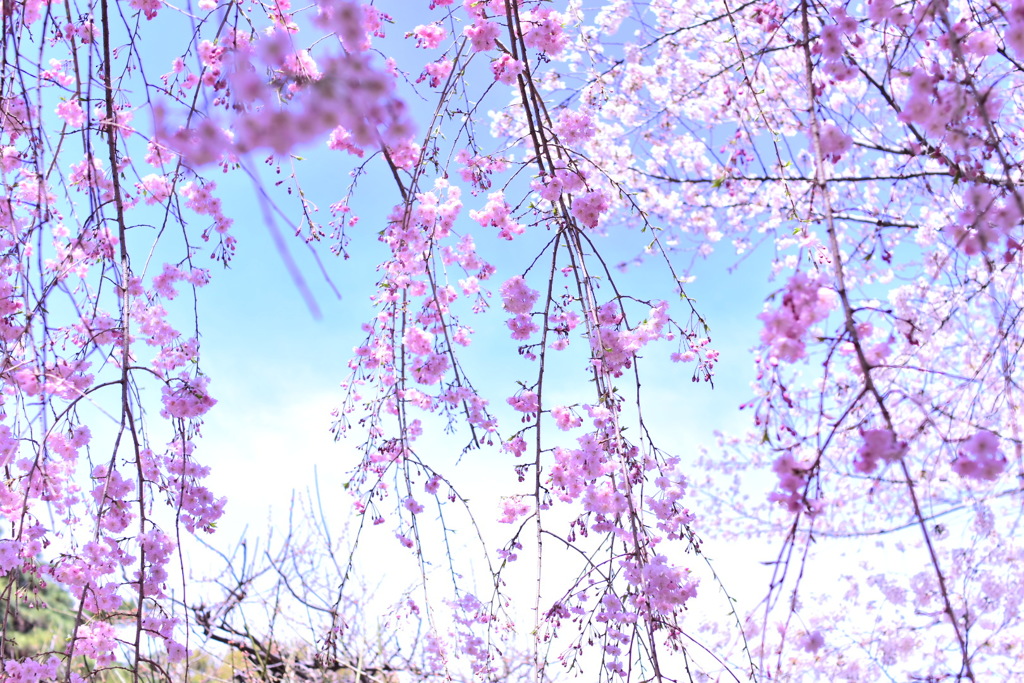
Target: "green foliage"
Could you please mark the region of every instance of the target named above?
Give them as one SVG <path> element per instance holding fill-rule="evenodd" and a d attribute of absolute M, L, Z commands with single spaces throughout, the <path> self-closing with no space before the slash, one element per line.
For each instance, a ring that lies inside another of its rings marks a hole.
<path fill-rule="evenodd" d="M 63 650 L 67 640 L 73 634 L 76 617 L 76 605 L 71 595 L 59 584 L 44 581 L 34 574 L 18 570 L 0 580 L 0 631 L 3 637 L 0 658 L 23 658 L 43 653 Z"/>

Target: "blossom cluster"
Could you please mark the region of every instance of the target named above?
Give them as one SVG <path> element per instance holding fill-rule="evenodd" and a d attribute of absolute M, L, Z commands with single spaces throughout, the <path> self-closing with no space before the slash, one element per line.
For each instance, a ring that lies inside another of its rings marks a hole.
<path fill-rule="evenodd" d="M 676 470 L 678 457 L 659 462 L 622 441 L 618 425 L 620 406 L 589 406 L 583 406 L 594 428 L 579 436 L 575 448 L 555 447 L 549 482 L 562 502 L 578 501 L 584 511 L 572 525 L 580 535 L 605 534 L 614 536 L 625 547 L 617 561 L 625 582 L 627 598 L 623 599 L 615 591 L 605 590 L 596 613 L 596 621 L 602 625 L 609 671 L 623 675 L 623 646 L 631 642 L 627 632 L 640 620 L 658 621 L 696 596 L 698 583 L 688 570 L 671 564 L 667 556 L 655 551 L 656 546 L 666 540 L 689 540 L 694 515 L 681 504 L 686 490 L 686 481 Z M 555 628 L 572 613 L 585 613 L 586 591 L 575 595 L 576 606 L 569 610 L 558 603 L 547 613 L 547 621 Z M 582 423 L 565 417 L 570 414 L 565 408 L 556 408 L 553 412 L 560 425 L 570 429 Z M 651 491 L 639 498 L 640 486 L 653 484 Z M 646 473 L 651 473 L 652 482 L 646 482 Z"/>
<path fill-rule="evenodd" d="M 773 462 L 772 468 L 778 478 L 777 490 L 772 492 L 768 495 L 768 501 L 782 504 L 790 513 L 807 512 L 815 515 L 823 506 L 823 501 L 808 497 L 807 492 L 808 479 L 812 469 L 809 464 L 797 460 L 792 451 L 787 451 Z"/>
<path fill-rule="evenodd" d="M 489 194 L 487 203 L 482 210 L 471 210 L 468 215 L 482 226 L 499 228 L 499 237 L 506 240 L 510 240 L 524 232 L 525 228 L 511 216 L 511 210 L 505 200 L 504 193 L 500 191 Z M 472 171 L 468 172 L 472 175 Z"/>
<path fill-rule="evenodd" d="M 837 298 L 834 291 L 824 286 L 822 278 L 809 276 L 803 272 L 798 272 L 791 277 L 784 290 L 781 305 L 773 310 L 766 310 L 758 316 L 765 323 L 760 338 L 769 348 L 772 362 L 794 362 L 806 356 L 805 338 L 810 326 L 826 318 L 836 304 Z"/>
<path fill-rule="evenodd" d="M 858 451 L 858 456 L 855 462 L 856 471 L 866 474 L 870 474 L 877 468 L 880 461 L 888 463 L 896 462 L 904 457 L 908 449 L 908 444 L 904 441 L 899 441 L 890 429 L 871 429 L 862 431 L 863 444 Z"/>
<path fill-rule="evenodd" d="M 672 339 L 668 326 L 670 320 L 668 312 L 668 303 L 664 301 L 659 302 L 649 309 L 648 318 L 632 329 L 623 327 L 624 317 L 619 302 L 611 301 L 599 307 L 593 317 L 590 338 L 593 364 L 614 377 L 621 376 L 624 370 L 631 368 L 635 359 L 642 348 L 659 339 Z"/>
<path fill-rule="evenodd" d="M 983 430 L 977 432 L 963 443 L 962 449 L 952 464 L 953 471 L 962 477 L 974 479 L 981 481 L 993 481 L 1003 472 L 1007 464 L 1006 459 L 999 450 L 999 437 L 990 431 Z"/>
<path fill-rule="evenodd" d="M 814 46 L 814 51 L 822 56 L 822 70 L 837 81 L 848 81 L 856 77 L 858 73 L 856 68 L 846 58 L 843 43 L 845 37 L 853 46 L 860 46 L 863 40 L 857 35 L 858 27 L 857 19 L 847 14 L 843 7 L 836 7 L 830 12 L 831 18 L 835 23 L 828 23 L 822 27 L 818 41 Z"/>
<path fill-rule="evenodd" d="M 321 3 L 314 23 L 317 28 L 338 35 L 344 50 L 315 58 L 307 51 L 295 49 L 290 37 L 292 20 L 283 14 L 279 18 L 283 27 L 253 41 L 243 32 L 233 32 L 216 46 L 209 42 L 201 44 L 205 79 L 230 116 L 221 121 L 209 117 L 196 124 L 175 129 L 165 120 L 159 138 L 196 167 L 268 147 L 276 154 L 283 154 L 333 131 L 335 136 L 347 135 L 355 146 L 364 147 L 380 144 L 394 145 L 407 144 L 414 128 L 403 101 L 395 95 L 394 75 L 371 64 L 369 36 L 380 31 L 385 17 L 371 5 L 361 6 L 347 0 Z M 444 38 L 442 27 L 420 27 L 421 42 L 427 48 Z M 270 81 L 263 74 L 268 71 L 278 76 Z"/>
<path fill-rule="evenodd" d="M 421 420 L 405 416 L 408 409 L 446 414 L 453 410 L 464 410 L 465 419 L 482 434 L 494 433 L 497 424 L 488 411 L 488 402 L 463 380 L 454 361 L 456 347 L 472 344 L 472 329 L 458 320 L 459 301 L 473 302 L 473 311 L 486 310 L 484 285 L 495 270 L 479 256 L 471 235 L 457 236 L 454 230 L 463 208 L 461 188 L 439 178 L 431 190 L 418 192 L 413 203 L 396 206 L 379 238 L 388 247 L 389 257 L 378 269 L 383 274 L 373 299 L 379 310 L 374 322 L 363 325 L 367 337 L 350 362 L 351 378 L 342 385 L 350 396 L 336 429 L 347 432 L 344 415 L 363 406 L 362 387 L 372 383 L 380 392 L 371 399 L 379 408 L 373 420 L 365 422 L 369 436 L 363 446 L 364 458 L 356 481 L 373 482 L 372 495 L 382 496 L 389 488 L 382 480 L 395 465 L 423 467 L 412 445 L 421 431 Z M 399 438 L 385 438 L 384 420 L 402 415 L 407 425 Z M 425 508 L 416 500 L 406 480 L 402 508 L 406 515 L 416 515 Z M 423 489 L 430 495 L 439 495 L 443 479 L 423 468 L 428 477 Z M 450 284 L 435 279 L 439 267 L 460 271 L 466 276 Z M 357 510 L 367 510 L 366 489 L 353 487 Z M 410 548 L 415 543 L 406 529 L 395 532 L 401 544 Z"/>

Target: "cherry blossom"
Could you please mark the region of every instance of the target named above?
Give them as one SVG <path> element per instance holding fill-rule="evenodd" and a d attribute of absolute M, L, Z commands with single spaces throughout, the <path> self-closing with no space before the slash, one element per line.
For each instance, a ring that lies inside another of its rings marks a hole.
<path fill-rule="evenodd" d="M 8 602 L 23 600 L 17 577 L 61 584 L 75 602 L 74 630 L 52 650 L 14 657 L 9 615 L 0 660 L 5 681 L 97 680 L 113 668 L 147 680 L 183 680 L 205 635 L 179 563 L 191 535 L 212 533 L 230 505 L 210 482 L 203 422 L 222 408 L 204 352 L 210 315 L 203 302 L 221 267 L 245 258 L 253 223 L 287 224 L 333 279 L 342 259 L 376 268 L 373 293 L 350 308 L 362 322 L 350 358 L 316 360 L 343 369 L 334 429 L 352 466 L 345 492 L 421 579 L 405 598 L 421 619 L 407 644 L 423 661 L 407 671 L 438 679 L 494 679 L 512 670 L 513 633 L 532 640 L 523 670 L 540 682 L 562 664 L 597 681 L 672 680 L 680 675 L 733 680 L 1009 680 L 1019 674 L 1021 547 L 1009 532 L 1019 511 L 1021 290 L 1020 89 L 1024 7 L 1018 0 L 981 5 L 891 0 L 833 4 L 769 1 L 727 7 L 695 1 L 463 0 L 241 4 L 203 0 L 186 11 L 157 0 L 60 6 L 32 0 L 7 6 L 4 29 L 10 38 L 0 112 L 0 338 L 5 360 L 0 369 L 0 513 L 9 524 L 0 545 Z M 712 445 L 692 433 L 721 362 L 740 380 L 740 410 Z M 714 560 L 722 548 L 746 548 L 766 599 L 751 606 L 733 596 Z M 506 474 L 486 509 L 458 483 L 464 457 Z M 309 647 L 336 657 L 341 617 L 320 608 Z M 738 339 L 750 297 L 757 298 L 759 335 Z M 480 537 L 479 556 L 455 547 L 464 536 Z M 309 302 L 311 273 L 290 269 Z M 526 601 L 508 590 L 524 584 L 536 592 Z M 256 178 L 255 201 L 238 197 Z"/>

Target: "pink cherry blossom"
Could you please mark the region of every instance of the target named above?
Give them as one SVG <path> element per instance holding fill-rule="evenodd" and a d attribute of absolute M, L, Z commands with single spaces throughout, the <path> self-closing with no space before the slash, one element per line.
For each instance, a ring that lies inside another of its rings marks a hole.
<path fill-rule="evenodd" d="M 57 107 L 56 110 L 57 115 L 65 121 L 70 126 L 74 128 L 78 128 L 83 126 L 85 122 L 85 113 L 76 99 L 62 101 Z"/>
<path fill-rule="evenodd" d="M 502 284 L 500 288 L 504 309 L 510 313 L 522 315 L 529 314 L 540 295 L 537 291 L 529 288 L 522 276 L 513 276 Z"/>
<path fill-rule="evenodd" d="M 417 47 L 428 49 L 436 49 L 447 36 L 447 32 L 445 28 L 436 22 L 431 24 L 420 25 L 413 29 L 410 35 L 415 36 Z"/>
<path fill-rule="evenodd" d="M 607 197 L 603 191 L 598 190 L 589 192 L 583 195 L 575 197 L 570 208 L 571 213 L 585 226 L 591 228 L 596 228 L 600 222 L 601 214 L 607 211 L 610 205 Z"/>
<path fill-rule="evenodd" d="M 497 23 L 489 21 L 480 21 L 472 25 L 465 27 L 463 31 L 465 36 L 470 39 L 473 50 L 477 52 L 493 50 L 496 46 L 496 41 L 500 34 L 501 28 Z"/>

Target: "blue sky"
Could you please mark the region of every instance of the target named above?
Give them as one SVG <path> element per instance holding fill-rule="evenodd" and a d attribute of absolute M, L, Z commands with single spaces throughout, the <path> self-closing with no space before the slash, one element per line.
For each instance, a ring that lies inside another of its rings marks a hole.
<path fill-rule="evenodd" d="M 347 261 L 319 251 L 333 286 L 327 283 L 305 243 L 289 236 L 287 244 L 319 306 L 322 316 L 316 320 L 292 280 L 261 216 L 242 195 L 245 183 L 239 183 L 238 194 L 230 193 L 239 251 L 228 271 L 215 270 L 211 284 L 198 293 L 204 370 L 212 377 L 211 390 L 219 403 L 206 419 L 202 451 L 214 469 L 212 484 L 216 489 L 221 467 L 232 470 L 255 456 L 244 447 L 245 432 L 266 435 L 252 438 L 257 443 L 318 440 L 317 456 L 297 446 L 280 462 L 289 466 L 273 476 L 274 486 L 258 495 L 244 482 L 232 496 L 224 526 L 237 514 L 251 520 L 251 512 L 241 512 L 245 500 L 287 501 L 289 489 L 306 485 L 314 464 L 338 477 L 355 463 L 354 444 L 333 442 L 329 435 L 330 411 L 343 400 L 338 385 L 348 375 L 347 362 L 364 335 L 359 326 L 375 314 L 368 299 L 376 281 L 375 266 L 384 256 L 375 234 L 384 225 L 370 213 L 353 232 L 352 258 Z M 739 404 L 749 397 L 752 366 L 747 350 L 757 342 L 756 317 L 765 296 L 764 269 L 745 268 L 727 275 L 728 255 L 717 255 L 698 269 L 699 277 L 686 288 L 712 326 L 713 346 L 722 352 L 714 387 L 690 381 L 692 365 L 668 363 L 669 346 L 650 349 L 641 365 L 648 413 L 666 449 L 685 455 L 698 444 L 711 442 L 713 430 L 737 426 Z M 501 315 L 492 313 L 469 321 L 478 331 L 477 341 L 465 350 L 470 367 L 476 367 L 481 390 L 496 404 L 515 391 L 514 375 L 481 371 L 508 363 L 508 354 L 526 375 L 530 366 L 514 357 L 514 344 L 506 339 L 500 352 L 492 347 L 506 336 Z M 500 268 L 495 284 L 525 267 L 522 253 L 498 243 L 487 253 L 487 240 L 478 239 L 482 252 Z M 622 276 L 625 283 L 670 297 L 659 271 L 653 283 L 645 266 Z M 383 190 L 360 195 L 363 205 L 389 206 L 397 197 L 388 184 L 369 185 Z M 618 235 L 612 227 L 612 245 L 643 244 L 643 234 Z M 476 224 L 464 218 L 459 227 L 478 230 Z M 235 477 L 229 473 L 222 485 L 230 486 Z M 467 210 L 477 200 L 466 195 Z M 756 265 L 756 254 L 747 265 Z"/>

